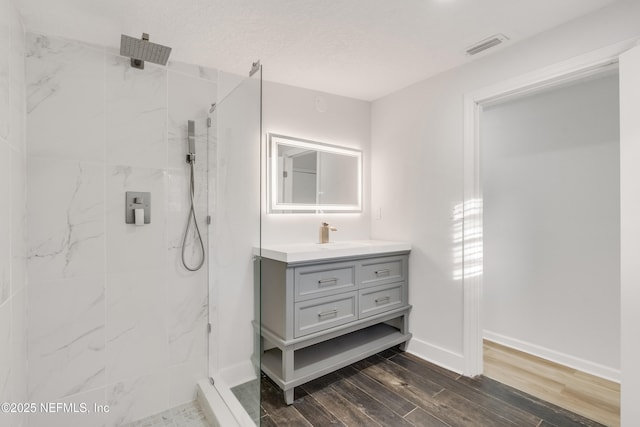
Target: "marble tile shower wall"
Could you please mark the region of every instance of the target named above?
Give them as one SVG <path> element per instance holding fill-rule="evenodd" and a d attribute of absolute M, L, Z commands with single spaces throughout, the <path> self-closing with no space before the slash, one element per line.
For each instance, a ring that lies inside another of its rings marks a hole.
<path fill-rule="evenodd" d="M 24 75 L 24 62 L 23 57 L 25 36 L 19 15 L 12 1 L 8 0 L 0 0 L 0 402 L 18 402 L 27 400 L 26 377 L 26 343 L 26 304 L 24 227 L 25 213 L 25 177 L 24 120 L 25 112 Z M 0 426 L 20 427 L 25 425 L 24 415 L 16 414 L 8 414 L 0 412 Z"/>
<path fill-rule="evenodd" d="M 196 381 L 207 376 L 207 270 L 189 273 L 179 265 L 181 241 L 188 211 L 188 172 L 185 161 L 187 119 L 196 119 L 198 159 L 197 166 L 197 209 L 201 222 L 206 213 L 207 109 L 217 96 L 217 71 L 183 64 L 160 67 L 147 63 L 144 71 L 131 68 L 128 60 L 107 49 L 78 42 L 28 33 L 26 37 L 27 137 L 27 205 L 28 291 L 29 311 L 28 326 L 29 400 L 38 402 L 59 401 L 110 405 L 110 414 L 65 416 L 37 414 L 29 418 L 29 426 L 110 426 L 133 421 L 195 399 Z M 143 227 L 124 224 L 124 198 L 127 191 L 151 191 L 152 223 Z M 197 247 L 190 235 L 188 256 L 197 256 Z"/>

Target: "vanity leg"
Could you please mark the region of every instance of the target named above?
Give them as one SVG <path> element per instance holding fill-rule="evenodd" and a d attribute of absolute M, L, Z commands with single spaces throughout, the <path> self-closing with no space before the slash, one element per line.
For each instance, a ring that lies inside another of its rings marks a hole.
<path fill-rule="evenodd" d="M 293 378 L 294 358 L 294 353 L 293 349 L 288 349 L 286 348 L 282 350 L 282 368 L 283 378 L 286 382 Z"/>
<path fill-rule="evenodd" d="M 408 326 L 408 318 L 407 314 L 402 316 L 401 325 L 401 333 L 403 334 L 407 334 L 409 329 Z M 408 340 L 399 345 L 399 349 L 403 352 L 407 350 L 408 344 Z"/>
<path fill-rule="evenodd" d="M 285 403 L 288 405 L 290 405 L 293 403 L 294 399 L 294 388 L 290 388 L 292 389 L 284 390 Z"/>
<path fill-rule="evenodd" d="M 285 382 L 290 380 L 293 378 L 294 368 L 294 350 L 290 348 L 286 348 L 282 350 L 282 366 L 283 378 Z M 284 390 L 285 401 L 287 405 L 292 404 L 294 399 L 294 388 Z"/>

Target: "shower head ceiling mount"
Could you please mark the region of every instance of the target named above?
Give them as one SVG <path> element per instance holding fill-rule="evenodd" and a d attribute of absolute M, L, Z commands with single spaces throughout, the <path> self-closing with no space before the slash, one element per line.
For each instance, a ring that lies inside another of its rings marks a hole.
<path fill-rule="evenodd" d="M 142 39 L 138 39 L 122 34 L 121 38 L 120 55 L 131 58 L 131 66 L 140 69 L 144 69 L 144 62 L 147 61 L 162 65 L 166 65 L 172 48 L 158 44 L 149 42 L 149 35 L 143 32 Z"/>

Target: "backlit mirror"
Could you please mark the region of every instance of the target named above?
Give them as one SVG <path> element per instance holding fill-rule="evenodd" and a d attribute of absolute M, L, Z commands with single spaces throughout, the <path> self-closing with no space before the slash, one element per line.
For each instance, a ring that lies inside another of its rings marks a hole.
<path fill-rule="evenodd" d="M 358 212 L 362 210 L 362 151 L 296 138 L 269 133 L 269 203 L 270 211 L 275 213 Z"/>

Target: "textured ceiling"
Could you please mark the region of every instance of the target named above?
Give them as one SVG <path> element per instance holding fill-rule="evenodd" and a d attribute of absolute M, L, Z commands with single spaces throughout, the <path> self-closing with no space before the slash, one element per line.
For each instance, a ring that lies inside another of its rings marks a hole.
<path fill-rule="evenodd" d="M 613 0 L 179 0 L 18 0 L 27 29 L 117 48 L 122 33 L 137 37 L 143 32 L 149 33 L 152 41 L 173 47 L 170 60 L 199 64 L 246 75 L 255 59 L 262 59 L 264 79 L 366 100 L 372 100 L 442 71 L 472 60 L 463 53 L 469 45 L 496 33 L 503 33 L 511 39 L 508 45 L 604 6 Z"/>

